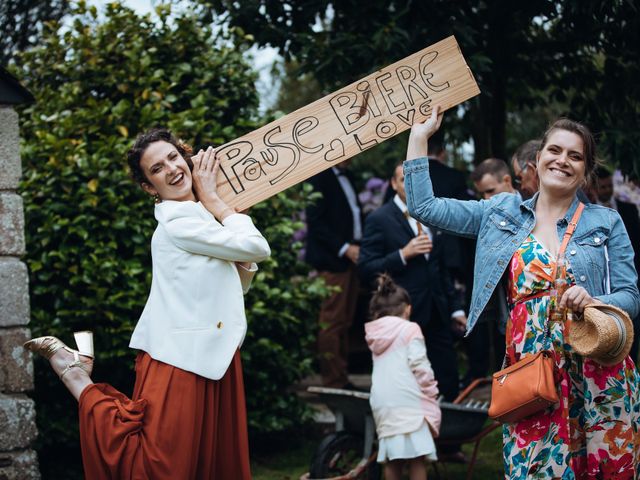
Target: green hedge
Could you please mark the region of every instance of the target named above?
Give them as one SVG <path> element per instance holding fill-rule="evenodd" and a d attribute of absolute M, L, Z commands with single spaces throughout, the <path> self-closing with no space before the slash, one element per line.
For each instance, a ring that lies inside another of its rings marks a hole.
<path fill-rule="evenodd" d="M 200 25 L 191 14 L 172 14 L 168 7 L 160 7 L 156 15 L 142 17 L 114 2 L 99 12 L 81 2 L 64 25 L 48 24 L 41 46 L 22 55 L 15 73 L 35 95 L 37 102 L 21 110 L 22 157 L 24 174 L 21 190 L 25 205 L 27 248 L 26 260 L 30 273 L 33 335 L 54 334 L 69 342 L 74 329 L 93 329 L 97 353 L 94 380 L 110 382 L 131 393 L 133 356 L 127 342 L 146 300 L 150 284 L 150 239 L 155 227 L 152 199 L 133 184 L 125 166 L 125 154 L 137 133 L 151 126 L 167 126 L 195 147 L 226 142 L 259 126 L 256 117 L 258 101 L 254 85 L 255 75 L 243 56 L 251 41 L 240 30 Z M 273 258 L 263 263 L 246 301 L 250 329 L 243 347 L 243 356 L 250 426 L 253 432 L 282 430 L 304 419 L 305 409 L 286 389 L 310 369 L 317 307 L 326 291 L 321 281 L 309 278 L 307 269 L 295 259 L 300 245 L 291 243 L 291 236 L 301 225 L 291 218 L 304 207 L 308 193 L 298 186 L 253 208 L 251 213 L 272 246 Z M 56 447 L 77 445 L 75 403 L 42 360 L 36 364 L 36 397 L 40 432 L 40 453 L 46 474 L 54 471 Z"/>

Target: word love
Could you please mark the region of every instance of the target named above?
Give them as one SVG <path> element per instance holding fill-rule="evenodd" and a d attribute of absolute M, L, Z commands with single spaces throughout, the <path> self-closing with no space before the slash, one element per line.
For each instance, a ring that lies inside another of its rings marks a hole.
<path fill-rule="evenodd" d="M 426 54 L 420 58 L 418 70 L 408 65 L 402 65 L 396 68 L 394 72 L 387 71 L 376 77 L 374 84 L 367 80 L 360 81 L 356 87 L 356 92 L 346 91 L 337 94 L 330 99 L 330 104 L 345 133 L 350 134 L 359 130 L 366 126 L 372 118 L 382 117 L 384 113 L 392 114 L 409 127 L 414 123 L 416 108 L 411 108 L 417 106 L 418 110 L 424 117 L 431 113 L 431 101 L 428 91 L 439 92 L 451 87 L 449 82 L 437 84 L 432 81 L 435 75 L 428 67 L 437 59 L 438 52 L 434 51 Z M 375 131 L 378 137 L 385 139 L 395 135 L 397 131 L 396 122 L 389 120 L 383 120 L 376 124 Z M 359 146 L 364 145 L 356 133 L 354 137 Z M 377 98 L 381 98 L 385 101 L 383 106 L 378 105 Z M 374 138 L 373 143 L 377 143 Z"/>
<path fill-rule="evenodd" d="M 382 142 L 407 129 L 416 121 L 424 121 L 429 115 L 433 105 L 438 104 L 446 110 L 478 94 L 479 90 L 454 38 L 450 37 L 374 73 L 263 127 L 217 149 L 217 155 L 221 160 L 221 174 L 217 190 L 224 200 L 235 207 L 244 209 Z"/>

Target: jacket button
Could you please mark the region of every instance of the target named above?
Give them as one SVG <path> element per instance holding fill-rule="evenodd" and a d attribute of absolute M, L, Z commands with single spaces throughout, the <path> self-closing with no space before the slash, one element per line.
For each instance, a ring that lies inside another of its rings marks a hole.
<path fill-rule="evenodd" d="M 571 255 L 575 255 L 576 254 L 576 250 L 574 249 L 575 250 L 571 250 L 570 253 Z"/>
<path fill-rule="evenodd" d="M 506 222 L 505 221 L 501 221 L 500 224 L 500 226 L 504 226 L 502 227 L 506 226 Z"/>
<path fill-rule="evenodd" d="M 594 240 L 595 243 L 600 243 L 600 239 L 599 237 L 595 237 Z"/>
<path fill-rule="evenodd" d="M 586 276 L 582 275 L 580 278 L 581 281 L 584 282 L 586 281 Z"/>
<path fill-rule="evenodd" d="M 217 323 L 217 328 L 220 329 L 221 329 L 223 325 L 223 321 L 222 323 L 221 321 Z"/>

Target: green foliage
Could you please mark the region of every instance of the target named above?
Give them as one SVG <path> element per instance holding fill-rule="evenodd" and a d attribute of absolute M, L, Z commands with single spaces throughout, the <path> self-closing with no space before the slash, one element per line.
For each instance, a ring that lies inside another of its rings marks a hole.
<path fill-rule="evenodd" d="M 20 51 L 24 51 L 28 47 L 36 44 L 41 35 L 42 29 L 41 22 L 59 20 L 71 6 L 69 0 L 2 0 L 0 4 L 0 31 L 2 35 L 0 39 L 0 65 L 7 65 L 14 60 L 14 56 Z"/>
<path fill-rule="evenodd" d="M 243 357 L 250 428 L 257 432 L 266 432 L 295 427 L 309 418 L 306 409 L 289 389 L 303 374 L 311 372 L 312 359 L 308 353 L 315 350 L 315 337 L 319 300 L 328 294 L 327 288 L 319 277 L 310 280 L 308 267 L 297 260 L 297 254 L 302 245 L 298 242 L 291 243 L 293 233 L 304 226 L 300 220 L 290 220 L 298 213 L 303 202 L 316 197 L 309 185 L 299 185 L 253 207 L 251 214 L 259 225 L 264 225 L 263 232 L 275 253 L 269 261 L 267 267 L 258 272 L 246 301 L 248 310 L 249 328 L 243 349 Z"/>
<path fill-rule="evenodd" d="M 55 22 L 47 25 L 41 45 L 21 55 L 17 74 L 38 100 L 21 111 L 23 178 L 21 189 L 25 206 L 28 264 L 30 275 L 33 335 L 52 334 L 69 341 L 72 330 L 91 329 L 95 332 L 97 359 L 94 378 L 112 383 L 130 394 L 133 377 L 133 353 L 128 347 L 128 340 L 146 300 L 151 280 L 150 239 L 155 227 L 152 199 L 130 180 L 124 158 L 135 134 L 152 126 L 167 126 L 192 145 L 221 144 L 256 128 L 257 95 L 253 84 L 255 77 L 243 55 L 249 43 L 239 30 L 201 26 L 188 14 L 175 15 L 166 7 L 158 7 L 157 16 L 140 16 L 114 1 L 101 13 L 81 2 L 72 12 L 66 28 Z M 325 291 L 320 280 L 309 278 L 307 269 L 295 260 L 300 245 L 291 245 L 291 234 L 302 225 L 290 218 L 304 207 L 307 194 L 299 187 L 254 207 L 256 222 L 270 242 L 274 256 L 264 263 L 246 300 L 249 330 L 243 349 L 250 426 L 257 431 L 277 430 L 301 421 L 303 409 L 296 397 L 285 393 L 286 388 L 309 371 L 317 305 Z M 72 400 L 42 360 L 36 368 L 36 398 L 39 416 L 41 461 L 55 463 L 55 446 L 74 444 L 76 413 Z"/>

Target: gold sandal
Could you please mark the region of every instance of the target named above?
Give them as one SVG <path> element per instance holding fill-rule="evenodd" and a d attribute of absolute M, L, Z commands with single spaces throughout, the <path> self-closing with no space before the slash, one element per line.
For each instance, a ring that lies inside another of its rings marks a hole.
<path fill-rule="evenodd" d="M 78 350 L 71 349 L 56 337 L 50 336 L 39 337 L 28 341 L 22 346 L 33 353 L 37 353 L 49 360 L 58 350 L 63 349 L 73 354 L 75 360 L 66 366 L 59 376 L 61 378 L 73 368 L 80 368 L 90 376 L 93 366 L 94 351 L 93 342 L 93 333 L 90 331 L 82 331 L 73 333 Z M 81 361 L 80 356 L 88 357 L 91 361 Z"/>

